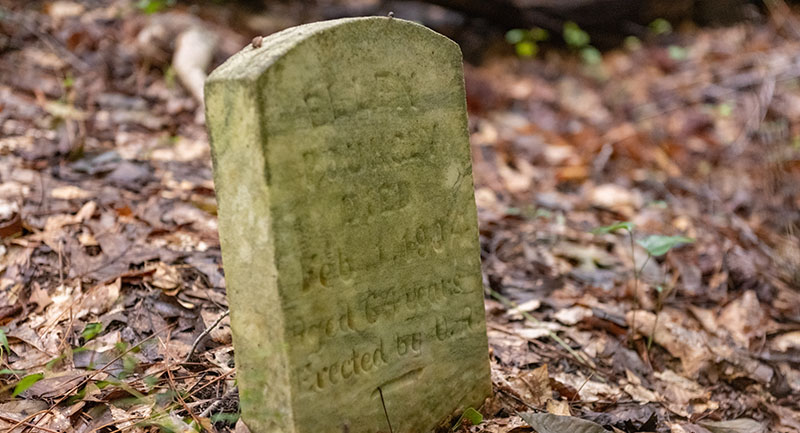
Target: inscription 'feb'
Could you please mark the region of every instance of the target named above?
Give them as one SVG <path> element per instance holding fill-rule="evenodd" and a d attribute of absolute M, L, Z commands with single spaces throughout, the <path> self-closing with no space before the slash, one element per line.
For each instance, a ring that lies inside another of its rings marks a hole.
<path fill-rule="evenodd" d="M 455 43 L 419 25 L 398 19 L 362 18 L 319 22 L 286 30 L 263 39 L 260 47 L 248 46 L 214 71 L 206 83 L 206 106 L 219 208 L 220 237 L 231 315 L 242 418 L 253 433 L 428 432 L 470 406 L 479 407 L 491 390 L 477 231 L 460 48 Z"/>

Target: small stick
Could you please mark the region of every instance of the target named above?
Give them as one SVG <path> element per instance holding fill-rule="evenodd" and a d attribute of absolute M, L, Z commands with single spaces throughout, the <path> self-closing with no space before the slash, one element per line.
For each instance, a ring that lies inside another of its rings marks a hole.
<path fill-rule="evenodd" d="M 383 395 L 382 390 L 379 386 L 378 389 L 379 393 L 381 400 L 381 401 L 389 429 L 390 433 L 393 433 L 393 431 L 390 420 L 388 414 Z"/>
<path fill-rule="evenodd" d="M 211 331 L 217 327 L 222 320 L 230 314 L 230 310 L 226 310 L 215 322 L 201 333 L 195 340 L 190 350 L 184 359 L 183 363 L 187 363 L 191 358 L 196 350 L 201 340 L 207 336 Z"/>
<path fill-rule="evenodd" d="M 221 406 L 223 402 L 235 392 L 239 389 L 235 387 L 231 387 L 229 390 L 224 393 L 221 397 L 206 408 L 200 415 L 201 419 L 202 418 L 208 417 L 212 411 L 216 410 L 220 406 Z"/>
<path fill-rule="evenodd" d="M 168 381 L 170 388 L 175 394 L 180 404 L 188 413 L 198 427 L 202 427 L 202 424 L 200 420 L 192 411 L 189 407 L 184 399 L 178 390 L 173 378 L 171 370 L 168 363 L 166 371 Z"/>
<path fill-rule="evenodd" d="M 54 430 L 44 427 L 35 425 L 28 422 L 24 422 L 23 425 L 29 427 L 41 430 L 50 433 L 59 433 L 55 430 Z M 9 423 L 18 421 L 16 419 L 12 418 L 2 415 L 0 415 L 0 420 Z"/>

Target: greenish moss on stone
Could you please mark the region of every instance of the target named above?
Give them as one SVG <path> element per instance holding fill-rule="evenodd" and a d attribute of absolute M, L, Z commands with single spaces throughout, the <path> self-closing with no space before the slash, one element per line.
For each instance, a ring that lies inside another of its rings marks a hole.
<path fill-rule="evenodd" d="M 469 149 L 461 54 L 457 44 L 423 26 L 393 18 L 355 18 L 315 23 L 292 28 L 265 38 L 261 47 L 248 46 L 214 71 L 207 81 L 205 93 L 219 211 L 221 245 L 230 306 L 242 415 L 253 433 L 283 432 L 306 433 L 376 432 L 408 433 L 429 431 L 468 406 L 479 407 L 491 391 L 479 256 L 479 247 Z"/>

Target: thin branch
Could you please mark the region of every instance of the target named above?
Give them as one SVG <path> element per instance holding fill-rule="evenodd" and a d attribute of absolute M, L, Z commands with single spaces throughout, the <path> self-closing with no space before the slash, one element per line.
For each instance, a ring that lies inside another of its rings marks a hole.
<path fill-rule="evenodd" d="M 379 386 L 377 389 L 379 392 L 380 397 L 384 412 L 386 418 L 390 433 L 393 433 L 393 429 L 391 424 L 383 395 L 382 390 Z"/>
<path fill-rule="evenodd" d="M 586 358 L 571 347 L 567 343 L 551 330 L 545 329 L 547 335 L 562 347 L 580 363 L 595 371 L 595 366 L 586 359 Z M 514 308 L 519 307 L 514 302 L 492 289 L 487 287 L 486 289 L 492 297 L 498 300 L 508 308 Z M 543 323 L 525 311 L 521 310 L 520 311 L 524 318 L 536 324 L 541 324 Z"/>
<path fill-rule="evenodd" d="M 187 363 L 191 358 L 202 340 L 213 330 L 220 324 L 222 320 L 230 314 L 230 310 L 226 310 L 214 323 L 203 331 L 195 340 L 190 350 L 184 359 L 182 363 Z"/>
<path fill-rule="evenodd" d="M 237 391 L 238 388 L 232 387 L 226 391 L 221 397 L 206 408 L 199 416 L 203 418 L 209 417 L 213 411 L 217 409 L 220 406 Z"/>

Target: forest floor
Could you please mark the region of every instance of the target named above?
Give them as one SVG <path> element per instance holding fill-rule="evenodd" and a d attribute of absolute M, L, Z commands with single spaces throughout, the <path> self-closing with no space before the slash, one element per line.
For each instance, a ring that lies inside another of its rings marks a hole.
<path fill-rule="evenodd" d="M 497 48 L 478 66 L 466 65 L 466 75 L 494 394 L 481 409 L 485 421 L 468 431 L 533 432 L 520 414 L 547 413 L 575 416 L 546 431 L 578 430 L 577 418 L 622 432 L 800 432 L 800 16 L 784 11 L 734 26 L 665 32 L 605 53 L 599 63 L 589 64 L 567 50 L 549 50 L 532 59 L 518 59 L 510 47 Z M 81 3 L 47 1 L 6 5 L 0 12 L 0 382 L 0 430 L 20 432 L 194 431 L 235 430 L 238 408 L 208 144 L 201 107 L 170 66 L 177 39 L 198 23 L 206 30 L 214 66 L 249 42 L 255 28 L 275 30 L 310 19 L 289 5 L 286 13 L 253 13 L 245 25 L 236 24 L 237 15 L 218 5 L 180 6 L 149 14 L 130 3 L 95 0 Z M 694 239 L 656 252 L 659 235 Z M 621 222 L 633 223 L 601 234 L 592 229 Z"/>

